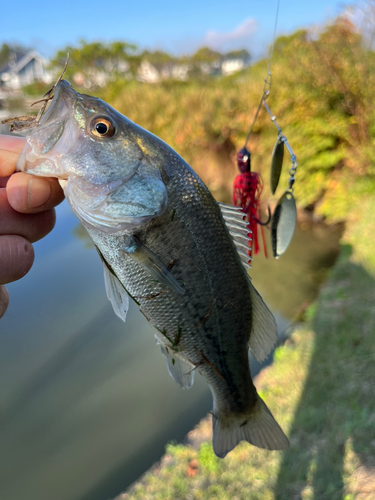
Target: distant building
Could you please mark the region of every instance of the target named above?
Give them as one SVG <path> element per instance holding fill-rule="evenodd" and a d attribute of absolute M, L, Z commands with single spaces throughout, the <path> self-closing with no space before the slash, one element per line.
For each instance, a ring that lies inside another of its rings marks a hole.
<path fill-rule="evenodd" d="M 220 60 L 215 60 L 217 61 L 209 62 L 201 62 L 195 63 L 196 68 L 202 75 L 213 76 L 217 76 L 221 74 L 221 65 Z"/>
<path fill-rule="evenodd" d="M 157 68 L 152 64 L 145 60 L 143 61 L 142 61 L 138 69 L 137 74 L 137 79 L 142 82 L 151 83 L 156 83 L 160 82 L 162 78 Z"/>
<path fill-rule="evenodd" d="M 188 75 L 191 65 L 183 63 L 167 62 L 169 63 L 155 63 L 153 64 L 146 60 L 143 60 L 140 65 L 137 72 L 137 77 L 139 81 L 150 83 L 157 83 L 162 80 L 169 79 L 184 81 L 188 80 L 189 75 Z"/>
<path fill-rule="evenodd" d="M 202 75 L 213 77 L 223 75 L 230 75 L 240 71 L 248 67 L 250 60 L 250 54 L 245 50 L 231 52 L 221 57 L 214 61 L 196 61 L 192 60 L 188 62 L 169 61 L 167 62 L 151 62 L 145 58 L 141 62 L 137 70 L 136 78 L 141 82 L 152 83 L 158 83 L 164 80 L 169 79 L 184 81 Z"/>
<path fill-rule="evenodd" d="M 130 70 L 130 64 L 126 61 L 119 59 L 112 58 L 112 59 L 97 60 L 94 65 L 85 68 L 84 71 L 74 73 L 73 80 L 75 84 L 91 90 L 99 87 L 103 87 L 120 76 L 128 79 L 132 78 L 132 74 Z"/>
<path fill-rule="evenodd" d="M 98 87 L 104 87 L 110 80 L 113 75 L 112 73 L 104 71 L 103 69 L 95 68 L 87 68 L 84 73 L 82 72 L 78 72 L 73 75 L 73 80 L 76 85 L 82 86 L 90 90 L 94 89 Z"/>
<path fill-rule="evenodd" d="M 172 62 L 173 63 L 168 63 L 162 64 L 160 69 L 162 78 L 165 79 L 171 78 L 175 80 L 179 80 L 184 81 L 188 80 L 188 73 L 191 67 L 189 64 L 180 63 L 176 63 Z"/>
<path fill-rule="evenodd" d="M 245 66 L 245 62 L 241 59 L 227 59 L 222 62 L 221 66 L 221 70 L 224 76 L 225 75 L 230 75 L 242 70 Z"/>
<path fill-rule="evenodd" d="M 227 55 L 221 63 L 221 73 L 224 75 L 230 75 L 240 71 L 244 69 L 249 66 L 250 58 L 250 54 L 246 50 L 242 50 L 237 53 L 238 55 L 231 54 Z"/>
<path fill-rule="evenodd" d="M 54 77 L 52 72 L 48 70 L 49 61 L 36 52 L 35 51 L 23 52 L 19 52 L 12 52 L 8 62 L 0 68 L 0 86 L 13 90 L 17 90 L 36 81 L 41 81 L 48 84 L 52 82 Z"/>

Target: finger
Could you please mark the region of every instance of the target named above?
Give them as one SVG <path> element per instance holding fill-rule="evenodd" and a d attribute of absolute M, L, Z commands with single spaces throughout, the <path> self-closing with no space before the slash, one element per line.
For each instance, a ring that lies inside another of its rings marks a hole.
<path fill-rule="evenodd" d="M 6 176 L 8 177 L 0 177 L 0 188 L 2 188 L 6 187 L 8 181 L 10 177 L 11 176 Z"/>
<path fill-rule="evenodd" d="M 7 309 L 9 302 L 9 295 L 8 291 L 5 286 L 1 285 L 0 286 L 0 318 L 4 315 Z"/>
<path fill-rule="evenodd" d="M 5 177 L 11 175 L 15 171 L 16 167 L 16 163 L 26 141 L 25 138 L 8 136 L 4 135 L 0 135 L 0 177 Z"/>
<path fill-rule="evenodd" d="M 0 238 L 0 284 L 4 284 L 12 282 L 22 278 L 31 269 L 34 259 L 34 251 L 30 242 L 21 236 L 15 235 L 2 235 Z"/>
<path fill-rule="evenodd" d="M 62 202 L 64 198 L 63 192 L 56 178 L 43 178 L 37 177 L 24 173 L 16 173 L 9 178 L 6 189 L 9 203 L 14 210 L 23 213 L 38 213 L 53 208 Z"/>
<path fill-rule="evenodd" d="M 54 227 L 56 219 L 55 212 L 53 209 L 33 214 L 22 214 L 14 210 L 10 205 L 8 201 L 5 189 L 0 189 L 0 235 L 18 235 L 22 236 L 31 242 L 31 243 L 37 241 L 47 235 Z"/>

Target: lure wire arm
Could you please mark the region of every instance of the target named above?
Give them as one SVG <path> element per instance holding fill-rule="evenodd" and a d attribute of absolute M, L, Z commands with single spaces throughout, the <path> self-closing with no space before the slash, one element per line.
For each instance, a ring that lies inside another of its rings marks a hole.
<path fill-rule="evenodd" d="M 284 142 L 284 144 L 287 149 L 289 153 L 291 158 L 292 166 L 289 171 L 290 176 L 289 181 L 289 186 L 288 191 L 292 193 L 293 191 L 293 185 L 295 181 L 295 176 L 297 168 L 297 159 L 286 137 L 283 135 L 281 127 L 277 124 L 276 117 L 271 111 L 264 98 L 262 102 L 272 121 L 277 129 L 280 140 Z"/>

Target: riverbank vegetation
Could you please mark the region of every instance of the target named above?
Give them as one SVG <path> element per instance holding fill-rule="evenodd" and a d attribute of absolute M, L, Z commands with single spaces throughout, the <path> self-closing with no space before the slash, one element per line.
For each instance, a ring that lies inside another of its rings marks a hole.
<path fill-rule="evenodd" d="M 367 47 L 361 34 L 345 19 L 340 19 L 313 36 L 305 31 L 277 39 L 273 67 L 273 85 L 269 102 L 298 157 L 299 163 L 295 193 L 299 204 L 331 220 L 347 220 L 340 256 L 315 302 L 307 309 L 303 323 L 298 324 L 289 340 L 275 351 L 273 365 L 263 370 L 254 383 L 290 439 L 290 448 L 284 452 L 267 452 L 243 443 L 222 460 L 215 457 L 212 450 L 211 418 L 207 417 L 188 437 L 185 444 L 169 444 L 161 461 L 127 492 L 119 496 L 117 500 L 185 499 L 194 500 L 288 500 L 292 499 L 347 500 L 375 499 L 375 347 L 373 339 L 375 327 L 375 255 L 373 249 L 375 198 L 375 176 L 374 52 Z M 229 197 L 230 188 L 229 177 L 234 174 L 233 155 L 242 144 L 258 101 L 267 64 L 261 61 L 241 75 L 207 83 L 203 86 L 194 82 L 168 87 L 167 83 L 141 91 L 137 85 L 129 84 L 129 93 L 106 91 L 108 96 L 124 113 L 161 136 L 189 160 L 216 193 Z M 256 126 L 250 146 L 253 152 L 253 166 L 267 178 L 270 157 L 277 134 L 264 113 Z M 281 185 L 286 186 L 287 172 L 286 168 Z"/>
<path fill-rule="evenodd" d="M 306 312 L 306 323 L 298 325 L 289 340 L 275 351 L 273 365 L 263 370 L 255 381 L 256 387 L 289 437 L 291 446 L 286 452 L 267 452 L 243 443 L 222 460 L 215 457 L 212 450 L 211 418 L 204 419 L 188 436 L 186 444 L 169 444 L 161 461 L 126 493 L 119 496 L 116 500 L 209 500 L 288 500 L 292 499 L 347 500 L 369 500 L 375 497 L 375 349 L 373 338 L 375 323 L 375 258 L 371 248 L 375 222 L 362 218 L 362 209 L 358 208 L 352 212 L 343 241 L 341 254 L 317 300 Z M 375 210 L 375 197 L 365 196 L 362 201 L 363 208 L 370 214 Z"/>
<path fill-rule="evenodd" d="M 216 459 L 212 451 L 210 418 L 205 419 L 189 436 L 186 444 L 169 444 L 161 462 L 120 498 L 132 500 L 177 499 L 288 500 L 292 499 L 347 500 L 375 499 L 375 352 L 373 338 L 375 323 L 375 255 L 373 250 L 375 171 L 375 54 L 369 41 L 347 18 L 342 17 L 314 32 L 303 30 L 277 38 L 272 61 L 272 85 L 268 103 L 298 157 L 295 195 L 298 205 L 332 222 L 345 219 L 346 225 L 341 254 L 316 302 L 307 309 L 305 323 L 298 325 L 287 343 L 275 351 L 273 365 L 265 369 L 256 380 L 256 386 L 290 439 L 291 447 L 284 453 L 263 451 L 246 444 L 240 445 L 223 460 Z M 197 74 L 185 81 L 170 79 L 150 84 L 119 76 L 94 92 L 134 121 L 162 138 L 182 155 L 199 174 L 218 199 L 230 202 L 236 151 L 242 147 L 260 99 L 268 61 L 262 59 L 242 72 L 227 76 L 214 77 Z M 263 110 L 255 126 L 249 145 L 252 152 L 252 167 L 268 180 L 271 155 L 277 131 Z M 274 202 L 287 186 L 288 158 L 286 153 L 281 183 Z M 264 199 L 271 198 L 266 181 Z M 134 59 L 132 46 L 125 46 Z"/>
<path fill-rule="evenodd" d="M 354 203 L 375 189 L 375 114 L 373 105 L 375 84 L 375 56 L 371 40 L 345 17 L 339 17 L 332 23 L 313 30 L 302 30 L 276 39 L 272 62 L 272 85 L 268 103 L 297 155 L 298 165 L 295 187 L 295 195 L 298 205 L 332 221 L 346 219 Z M 78 47 L 67 47 L 56 54 L 54 64 L 60 68 L 68 50 L 72 56 L 66 74 L 79 90 L 87 92 L 80 80 L 94 86 L 90 91 L 108 102 L 131 119 L 160 137 L 178 151 L 199 174 L 217 198 L 223 201 L 231 201 L 232 178 L 236 175 L 235 154 L 243 145 L 261 96 L 268 60 L 260 60 L 241 71 L 228 76 L 202 70 L 227 55 L 201 48 L 196 54 L 176 60 L 167 54 L 159 52 L 139 54 L 133 45 L 121 42 L 105 45 L 98 43 L 86 44 L 82 41 Z M 264 200 L 271 198 L 268 183 L 271 156 L 277 133 L 264 108 L 255 126 L 249 144 L 252 154 L 252 168 L 263 175 L 265 182 Z M 173 79 L 173 74 L 154 83 L 140 82 L 135 76 L 141 62 L 146 60 L 158 67 L 163 65 L 184 64 L 190 68 L 185 80 Z M 272 201 L 276 202 L 286 188 L 290 161 L 286 153 L 280 187 Z M 95 79 L 103 79 L 106 73 L 111 75 L 104 86 L 95 85 Z M 100 62 L 110 69 L 105 73 L 95 70 Z M 35 93 L 35 85 L 27 90 Z M 122 65 L 129 68 L 124 74 Z"/>
<path fill-rule="evenodd" d="M 333 220 L 346 218 L 354 204 L 366 193 L 373 192 L 375 185 L 375 115 L 373 109 L 375 82 L 375 54 L 366 44 L 360 32 L 345 18 L 339 18 L 332 24 L 313 34 L 304 30 L 277 39 L 272 64 L 272 87 L 268 102 L 297 156 L 299 165 L 295 187 L 295 196 L 300 207 L 315 210 L 318 215 L 327 216 Z M 229 201 L 233 176 L 236 172 L 234 157 L 237 150 L 242 147 L 261 95 L 263 80 L 267 72 L 267 60 L 261 60 L 240 74 L 223 77 L 178 82 L 170 80 L 155 84 L 147 84 L 134 81 L 118 81 L 99 91 L 100 95 L 127 116 L 163 139 L 180 153 L 195 169 L 218 198 Z M 267 185 L 272 151 L 276 138 L 276 130 L 264 110 L 255 126 L 249 145 L 253 155 L 253 169 L 262 173 Z M 287 186 L 289 163 L 287 153 L 284 162 L 284 170 L 276 200 Z M 267 187 L 265 199 L 270 195 Z"/>

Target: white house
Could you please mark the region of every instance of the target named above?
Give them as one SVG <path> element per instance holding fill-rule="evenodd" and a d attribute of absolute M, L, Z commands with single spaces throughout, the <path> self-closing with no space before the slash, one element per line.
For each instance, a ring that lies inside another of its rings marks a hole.
<path fill-rule="evenodd" d="M 76 72 L 73 76 L 73 80 L 75 84 L 86 87 L 88 89 L 94 89 L 97 87 L 103 87 L 111 81 L 113 81 L 119 74 L 126 78 L 133 78 L 130 69 L 130 64 L 126 61 L 119 59 L 107 59 L 105 60 L 98 60 L 94 66 L 88 67 L 85 68 L 84 72 Z"/>
<path fill-rule="evenodd" d="M 53 81 L 54 77 L 53 73 L 47 69 L 48 67 L 49 61 L 33 50 L 26 53 L 16 52 L 12 53 L 7 64 L 0 68 L 0 86 L 10 89 L 15 90 L 19 89 L 26 85 L 39 81 L 49 84 Z"/>
<path fill-rule="evenodd" d="M 245 68 L 245 62 L 243 59 L 239 58 L 237 59 L 227 59 L 222 62 L 221 66 L 221 70 L 223 75 L 230 75 L 240 71 Z"/>
<path fill-rule="evenodd" d="M 156 67 L 152 64 L 145 60 L 143 61 L 142 61 L 138 69 L 137 73 L 137 77 L 139 81 L 150 83 L 157 83 L 161 80 L 161 76 L 159 72 Z"/>
<path fill-rule="evenodd" d="M 221 73 L 224 75 L 230 75 L 245 69 L 245 68 L 249 67 L 250 61 L 250 55 L 246 49 L 241 49 L 243 50 L 231 52 L 224 56 L 224 57 L 221 61 Z"/>
<path fill-rule="evenodd" d="M 163 63 L 159 63 L 151 64 L 149 61 L 145 60 L 141 62 L 141 63 L 138 69 L 137 76 L 138 80 L 149 83 L 157 83 L 163 80 L 171 78 L 175 80 L 185 81 L 188 80 L 188 73 L 191 68 L 191 65 L 185 64 L 177 64 L 173 62 Z"/>

